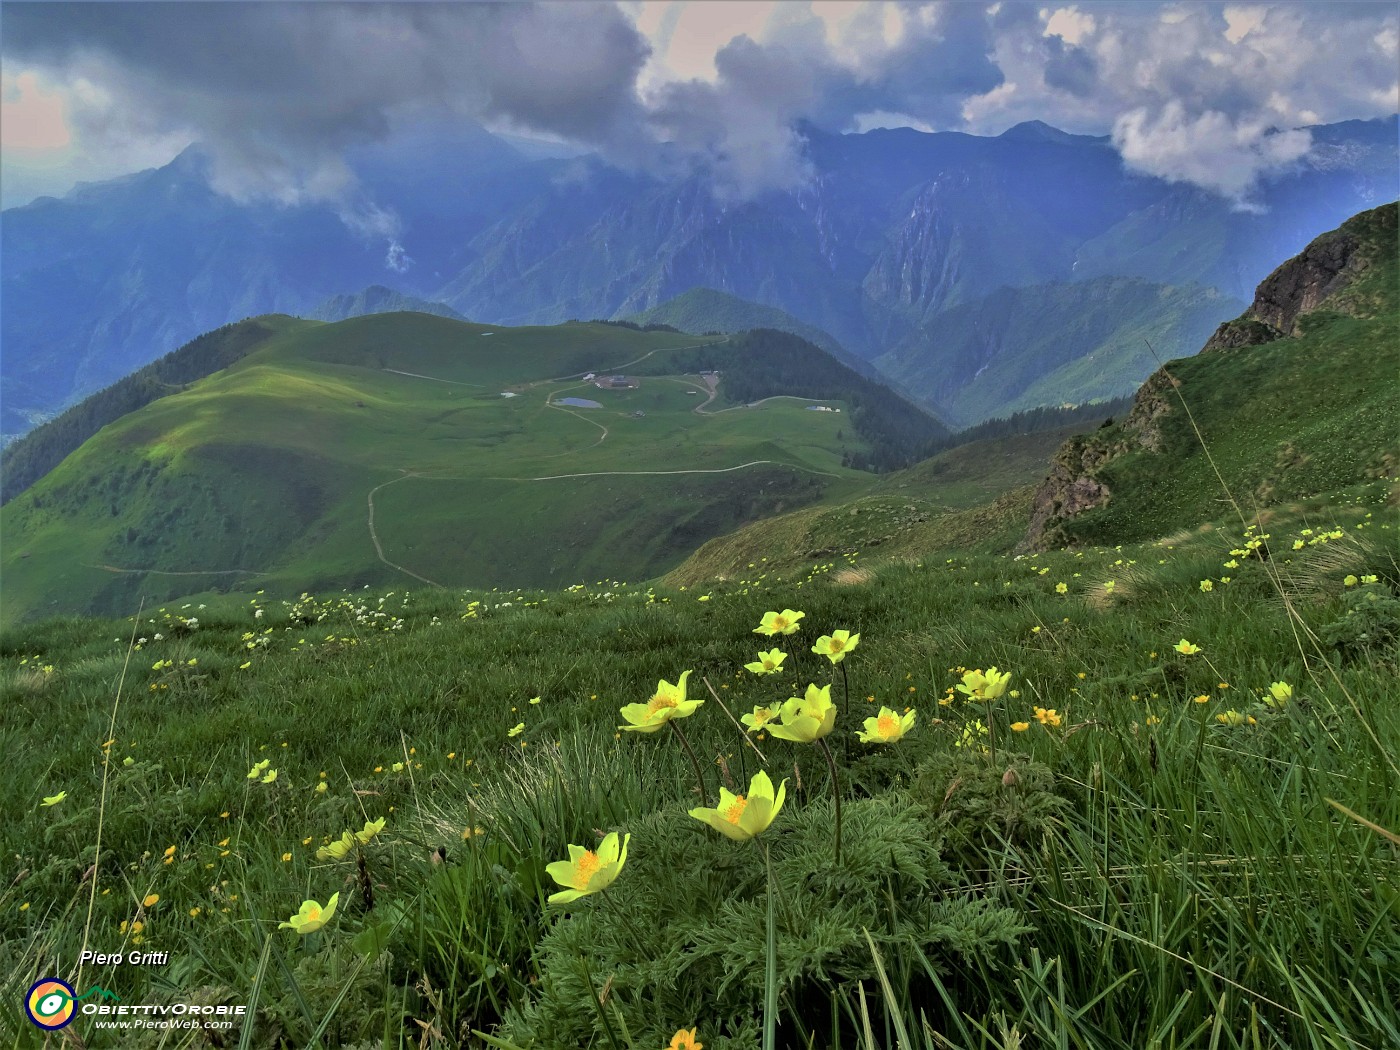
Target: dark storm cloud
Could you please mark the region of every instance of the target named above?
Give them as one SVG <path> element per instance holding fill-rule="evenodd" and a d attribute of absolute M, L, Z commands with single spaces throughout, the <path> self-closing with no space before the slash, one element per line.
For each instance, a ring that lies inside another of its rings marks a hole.
<path fill-rule="evenodd" d="M 354 226 L 393 236 L 394 216 L 361 199 L 343 157 L 348 146 L 388 136 L 397 125 L 447 114 L 569 139 L 628 167 L 670 170 L 678 162 L 710 172 L 721 191 L 740 196 L 798 184 L 808 175 L 797 127 L 804 121 L 832 130 L 850 130 L 869 117 L 993 133 L 1032 117 L 1077 131 L 1109 133 L 1130 165 L 1243 199 L 1261 173 L 1293 163 L 1307 152 L 1306 136 L 1264 140 L 1269 129 L 1384 114 L 1394 107 L 1397 34 L 1395 8 L 1389 4 L 1034 3 L 1008 2 L 868 4 L 828 22 L 800 3 L 777 5 L 762 32 L 733 38 L 714 54 L 714 76 L 639 86 L 652 45 L 623 10 L 611 3 L 7 3 L 0 38 L 7 69 L 38 69 L 69 93 L 69 122 L 85 149 L 182 133 L 210 149 L 215 186 L 236 197 L 334 201 Z M 663 51 L 704 4 L 666 11 L 654 36 Z"/>
<path fill-rule="evenodd" d="M 264 194 L 288 201 L 337 197 L 350 181 L 340 155 L 352 143 L 387 135 L 395 119 L 430 110 L 505 120 L 523 129 L 569 136 L 606 149 L 625 147 L 642 115 L 634 94 L 635 76 L 648 55 L 648 46 L 625 16 L 612 5 L 223 3 L 137 4 L 6 4 L 3 41 L 6 58 L 91 83 L 110 101 L 73 113 L 89 136 L 185 127 L 213 151 L 220 188 L 235 195 Z"/>

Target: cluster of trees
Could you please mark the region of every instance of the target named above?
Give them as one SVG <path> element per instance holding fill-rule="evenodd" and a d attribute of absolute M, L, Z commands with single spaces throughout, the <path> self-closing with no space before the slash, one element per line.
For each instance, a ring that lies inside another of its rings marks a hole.
<path fill-rule="evenodd" d="M 632 321 L 599 319 L 595 318 L 585 323 L 607 325 L 642 332 L 665 332 L 680 333 L 679 329 L 668 324 L 660 323 L 639 324 Z M 572 320 L 567 323 L 581 323 L 576 320 Z"/>
<path fill-rule="evenodd" d="M 157 399 L 237 362 L 276 331 L 257 318 L 228 324 L 204 334 L 70 408 L 6 447 L 0 455 L 0 504 L 6 503 L 29 488 L 103 427 Z"/>
<path fill-rule="evenodd" d="M 928 444 L 918 458 L 926 458 L 955 447 L 977 441 L 1010 436 L 1024 435 L 1057 429 L 1075 424 L 1082 424 L 1086 429 L 1101 424 L 1127 412 L 1132 406 L 1132 397 L 1065 407 L 1040 407 L 1015 413 L 1009 416 L 993 418 L 953 434 L 934 440 Z"/>

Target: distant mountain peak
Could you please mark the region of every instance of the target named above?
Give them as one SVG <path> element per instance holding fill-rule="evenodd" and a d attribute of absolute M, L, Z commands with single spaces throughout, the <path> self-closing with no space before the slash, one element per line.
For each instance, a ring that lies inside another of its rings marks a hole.
<path fill-rule="evenodd" d="M 1107 136 L 1078 135 L 1069 133 L 1054 127 L 1040 120 L 1031 120 L 1014 125 L 997 137 L 1017 141 L 1034 141 L 1070 144 L 1108 141 Z"/>
<path fill-rule="evenodd" d="M 443 303 L 405 294 L 377 283 L 356 294 L 342 294 L 329 297 L 306 315 L 311 319 L 334 322 L 354 317 L 380 313 L 407 312 L 425 313 L 457 320 L 467 320 L 462 314 Z"/>

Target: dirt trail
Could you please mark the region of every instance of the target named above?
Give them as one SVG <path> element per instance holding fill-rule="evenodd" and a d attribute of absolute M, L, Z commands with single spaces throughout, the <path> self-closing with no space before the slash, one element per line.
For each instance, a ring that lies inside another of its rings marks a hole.
<path fill-rule="evenodd" d="M 410 377 L 426 379 L 432 381 L 454 385 L 459 385 L 477 388 L 481 388 L 483 384 L 464 382 L 444 379 L 436 377 L 389 368 L 382 368 L 382 370 L 387 372 Z"/>
<path fill-rule="evenodd" d="M 575 473 L 529 478 L 499 478 L 490 480 L 525 481 L 545 481 L 572 478 L 608 476 L 657 476 L 691 474 L 710 474 L 731 472 L 761 465 L 774 465 L 829 477 L 839 477 L 840 475 L 773 460 L 759 460 L 725 468 L 625 471 L 611 471 Z"/>
<path fill-rule="evenodd" d="M 818 404 L 823 404 L 832 399 L 815 399 L 800 397 L 793 395 L 775 395 L 752 402 L 704 413 L 705 414 L 715 414 L 753 408 L 774 400 L 786 399 Z M 695 408 L 695 412 L 701 412 L 706 404 L 715 397 L 712 393 L 710 399 Z"/>
<path fill-rule="evenodd" d="M 89 565 L 88 567 L 119 574 L 150 574 L 172 576 L 236 575 L 262 576 L 267 574 L 261 571 L 247 570 L 214 570 L 174 571 L 140 568 L 121 568 L 103 564 L 101 565 Z"/>
<path fill-rule="evenodd" d="M 367 494 L 368 514 L 367 521 L 368 531 L 379 560 L 389 566 L 431 586 L 444 587 L 444 585 L 420 575 L 388 559 L 385 555 L 375 527 L 375 514 L 374 495 L 382 489 L 398 482 L 420 476 L 413 472 L 405 471 L 402 476 L 377 486 Z"/>
<path fill-rule="evenodd" d="M 543 458 L 558 458 L 562 456 L 571 455 L 594 448 L 603 443 L 609 435 L 609 429 L 604 425 L 586 417 L 569 408 L 556 404 L 552 401 L 546 401 L 546 407 L 553 408 L 571 415 L 600 429 L 602 433 L 598 440 L 591 445 L 576 449 L 572 449 Z"/>

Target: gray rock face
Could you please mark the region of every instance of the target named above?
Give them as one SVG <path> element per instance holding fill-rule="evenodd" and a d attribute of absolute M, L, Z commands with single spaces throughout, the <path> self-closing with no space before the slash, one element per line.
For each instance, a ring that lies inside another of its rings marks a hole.
<path fill-rule="evenodd" d="M 1361 241 L 1343 229 L 1318 237 L 1304 251 L 1278 268 L 1258 286 L 1254 301 L 1245 317 L 1261 322 L 1286 335 L 1295 335 L 1298 317 L 1317 308 L 1329 297 L 1341 290 L 1369 265 L 1369 256 L 1360 250 Z"/>

